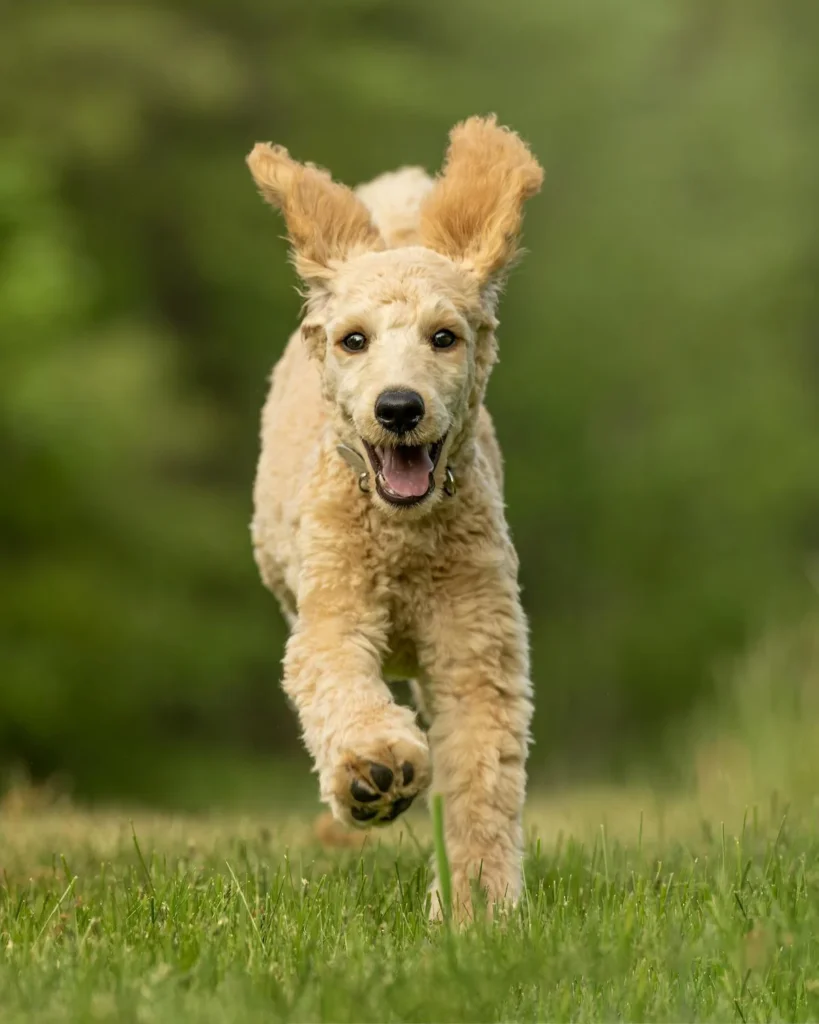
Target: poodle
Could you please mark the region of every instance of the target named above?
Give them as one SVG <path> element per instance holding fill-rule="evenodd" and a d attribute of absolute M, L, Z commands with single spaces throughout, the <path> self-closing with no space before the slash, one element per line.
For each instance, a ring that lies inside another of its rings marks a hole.
<path fill-rule="evenodd" d="M 282 212 L 305 299 L 303 320 L 274 369 L 262 418 L 261 451 L 254 491 L 253 546 L 261 577 L 280 603 L 291 630 L 283 663 L 283 687 L 296 710 L 319 779 L 321 796 L 340 822 L 362 828 L 391 823 L 430 787 L 444 796 L 445 830 L 457 915 L 472 916 L 472 888 L 477 883 L 489 908 L 518 899 L 522 884 L 522 819 L 532 703 L 527 623 L 520 601 L 517 558 L 504 515 L 501 455 L 483 397 L 497 351 L 495 314 L 505 274 L 518 255 L 523 203 L 540 189 L 544 171 L 519 136 L 490 118 L 471 118 L 453 128 L 443 173 L 433 180 L 421 168 L 403 168 L 351 191 L 314 166 L 295 162 L 283 147 L 257 143 L 246 161 L 263 198 Z M 396 703 L 385 680 L 410 680 L 425 732 L 412 709 Z M 432 915 L 442 914 L 435 881 L 432 890 Z"/>

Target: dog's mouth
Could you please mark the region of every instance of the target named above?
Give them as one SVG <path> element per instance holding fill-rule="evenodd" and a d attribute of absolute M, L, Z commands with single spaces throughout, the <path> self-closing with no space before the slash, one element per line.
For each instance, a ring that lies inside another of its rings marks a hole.
<path fill-rule="evenodd" d="M 434 474 L 446 436 L 431 444 L 413 445 L 371 445 L 368 441 L 363 442 L 373 468 L 378 493 L 385 502 L 402 507 L 418 504 L 429 496 L 435 489 Z"/>

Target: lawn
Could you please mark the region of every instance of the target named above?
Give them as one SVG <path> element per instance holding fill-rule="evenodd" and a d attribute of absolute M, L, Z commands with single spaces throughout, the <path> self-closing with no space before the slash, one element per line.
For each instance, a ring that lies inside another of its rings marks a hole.
<path fill-rule="evenodd" d="M 172 817 L 9 804 L 0 818 L 0 1019 L 6 1024 L 22 1021 L 249 1022 L 253 1021 L 758 1020 L 819 1019 L 819 845 L 813 804 L 788 809 L 778 798 L 746 805 L 717 779 L 711 792 L 682 798 L 634 790 L 582 791 L 532 797 L 525 899 L 507 920 L 457 931 L 428 924 L 425 905 L 431 832 L 423 809 L 413 810 L 408 825 L 379 833 L 361 848 L 330 845 L 317 839 L 311 813 L 249 817 Z"/>

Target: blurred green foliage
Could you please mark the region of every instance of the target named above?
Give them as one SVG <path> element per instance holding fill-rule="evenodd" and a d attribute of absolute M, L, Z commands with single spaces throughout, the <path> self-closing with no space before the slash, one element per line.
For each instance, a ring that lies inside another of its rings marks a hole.
<path fill-rule="evenodd" d="M 184 752 L 217 767 L 232 757 L 294 754 L 298 729 L 277 688 L 283 631 L 275 604 L 257 582 L 247 535 L 258 417 L 268 371 L 297 319 L 298 303 L 278 221 L 259 204 L 242 159 L 255 140 L 271 138 L 352 183 L 406 162 L 438 167 L 450 124 L 469 113 L 495 111 L 529 140 L 547 168 L 547 186 L 527 217 L 528 257 L 512 281 L 501 314 L 502 359 L 489 392 L 508 466 L 508 498 L 532 626 L 538 709 L 533 771 L 596 770 L 634 744 L 660 741 L 666 725 L 708 693 L 715 667 L 771 619 L 796 614 L 810 588 L 804 566 L 818 540 L 819 121 L 818 7 L 751 0 L 622 0 L 391 2 L 384 0 L 185 0 L 64 3 L 41 0 L 5 9 L 0 55 L 0 761 L 28 763 L 37 775 L 62 770 L 84 794 L 161 797 Z"/>

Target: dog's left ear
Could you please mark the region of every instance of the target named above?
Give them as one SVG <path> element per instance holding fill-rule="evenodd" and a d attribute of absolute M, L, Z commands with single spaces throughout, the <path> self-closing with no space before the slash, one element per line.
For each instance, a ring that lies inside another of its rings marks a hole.
<path fill-rule="evenodd" d="M 293 260 L 297 273 L 310 287 L 319 288 L 331 278 L 338 264 L 362 252 L 384 248 L 384 242 L 371 220 L 366 206 L 350 189 L 333 181 L 325 171 L 293 160 L 284 147 L 258 142 L 247 158 L 247 164 L 263 198 L 283 212 L 293 252 Z"/>
<path fill-rule="evenodd" d="M 539 191 L 543 180 L 543 170 L 522 139 L 509 129 L 498 125 L 495 116 L 485 118 L 473 117 L 453 127 L 443 173 L 422 206 L 420 233 L 422 244 L 465 266 L 477 276 L 482 287 L 493 286 L 519 255 L 519 240 L 524 202 Z"/>

